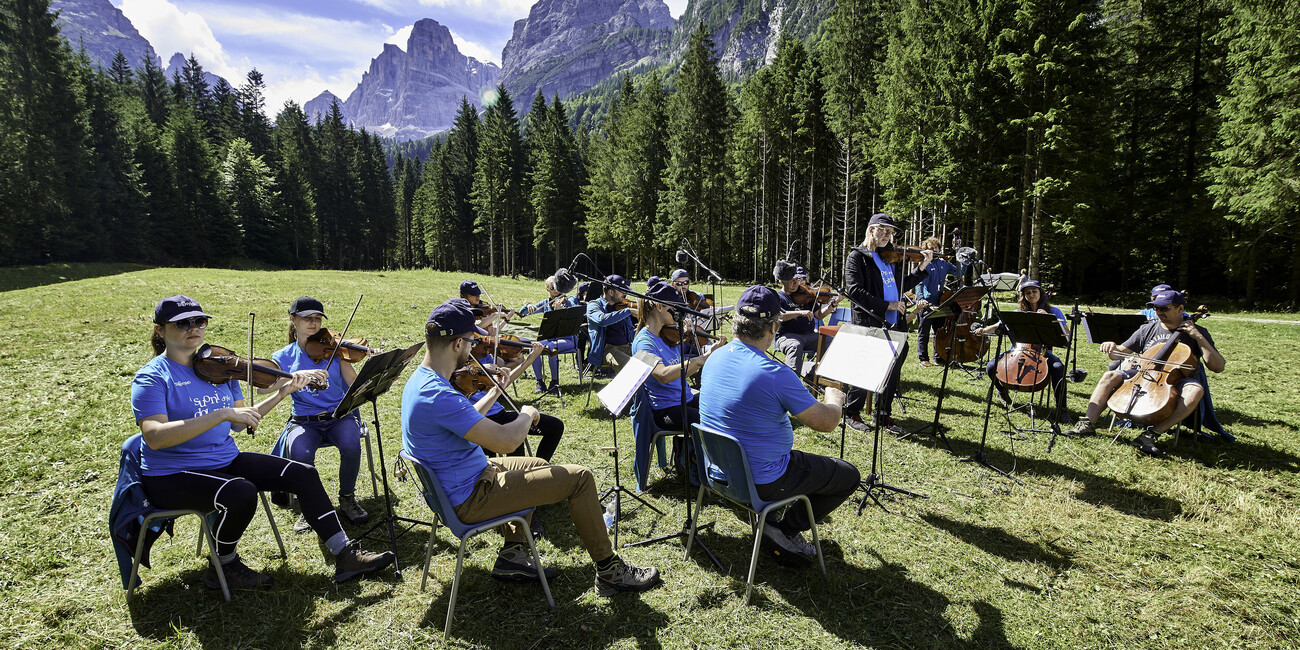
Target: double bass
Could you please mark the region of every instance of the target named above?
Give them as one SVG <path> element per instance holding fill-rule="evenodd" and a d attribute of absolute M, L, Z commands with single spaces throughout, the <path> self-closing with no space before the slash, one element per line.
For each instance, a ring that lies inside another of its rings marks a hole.
<path fill-rule="evenodd" d="M 979 314 L 975 311 L 963 309 L 958 315 L 947 317 L 940 326 L 935 329 L 934 342 L 934 358 L 941 358 L 950 363 L 975 363 L 987 354 L 989 345 L 987 337 L 971 331 L 972 326 L 978 323 Z M 948 290 L 941 295 L 940 304 L 946 302 L 954 291 Z"/>
<path fill-rule="evenodd" d="M 1179 395 L 1178 385 L 1184 378 L 1194 375 L 1199 370 L 1200 362 L 1190 346 L 1180 341 L 1181 333 L 1176 333 L 1167 342 L 1150 346 L 1133 360 L 1137 366 L 1137 373 L 1127 380 L 1111 395 L 1107 405 L 1118 418 L 1125 418 L 1139 425 L 1148 425 L 1160 422 L 1170 417 L 1176 408 Z M 1209 316 L 1209 308 L 1202 304 L 1190 318 L 1192 323 Z"/>

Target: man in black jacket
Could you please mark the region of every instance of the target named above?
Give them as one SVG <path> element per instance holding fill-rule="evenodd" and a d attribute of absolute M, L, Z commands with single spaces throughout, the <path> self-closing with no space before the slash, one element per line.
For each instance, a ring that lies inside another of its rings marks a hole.
<path fill-rule="evenodd" d="M 925 270 L 933 258 L 933 252 L 927 249 L 923 251 L 923 258 L 918 269 L 909 275 L 904 275 L 905 265 L 903 259 L 891 264 L 882 260 L 877 250 L 889 246 L 897 228 L 892 215 L 879 213 L 871 217 L 863 244 L 851 250 L 846 263 L 846 295 L 853 305 L 852 322 L 857 325 L 879 327 L 905 331 L 907 326 L 905 316 L 906 306 L 902 301 L 903 288 L 913 286 L 926 276 Z M 896 363 L 876 410 L 884 417 L 881 425 L 891 430 L 897 430 L 890 416 L 893 398 L 898 388 L 902 364 Z M 867 430 L 870 426 L 862 420 L 861 411 L 866 402 L 867 391 L 857 388 L 849 390 L 844 412 L 850 426 L 857 430 Z M 904 343 L 898 358 L 906 358 L 908 344 Z"/>

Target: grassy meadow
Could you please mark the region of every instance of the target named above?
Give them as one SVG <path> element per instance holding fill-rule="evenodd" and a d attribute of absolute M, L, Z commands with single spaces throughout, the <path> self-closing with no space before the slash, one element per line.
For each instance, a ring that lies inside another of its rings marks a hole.
<path fill-rule="evenodd" d="M 1014 441 L 990 428 L 988 459 L 1024 480 L 1022 486 L 954 458 L 931 435 L 884 441 L 887 480 L 930 498 L 886 501 L 889 513 L 870 505 L 858 517 L 851 502 L 835 512 L 821 528 L 829 574 L 762 561 L 751 605 L 740 605 L 751 540 L 745 519 L 711 500 L 701 519 L 718 523 L 703 539 L 732 569 L 722 576 L 698 550 L 685 560 L 678 543 L 622 550 L 629 561 L 659 566 L 665 585 L 646 595 L 595 596 L 592 567 L 562 506 L 542 509 L 548 532 L 539 548 L 560 573 L 552 583 L 557 608 L 549 611 L 537 586 L 498 583 L 488 577 L 500 539 L 492 533 L 478 539 L 466 564 L 450 645 L 517 647 L 738 647 L 1293 648 L 1300 645 L 1300 439 L 1300 325 L 1229 319 L 1237 316 L 1298 320 L 1293 314 L 1225 314 L 1206 322 L 1229 366 L 1210 381 L 1220 418 L 1238 439 L 1234 444 L 1184 439 L 1162 459 L 1145 458 L 1122 438 L 1060 439 L 1049 454 L 1044 433 Z M 365 296 L 351 330 L 381 348 L 417 343 L 430 308 L 455 294 L 460 274 L 428 272 L 238 271 L 103 266 L 93 268 L 0 270 L 0 394 L 7 395 L 0 450 L 0 647 L 414 647 L 440 645 L 456 551 L 449 532 L 441 530 L 428 591 L 418 590 L 427 528 L 399 539 L 402 580 L 390 570 L 378 579 L 335 585 L 316 537 L 291 533 L 294 512 L 275 511 L 290 557 L 282 562 L 263 517 L 254 519 L 239 548 L 247 564 L 275 576 L 274 589 L 237 593 L 230 604 L 200 585 L 206 560 L 194 557 L 195 520 L 179 521 L 176 538 L 162 538 L 130 604 L 121 586 L 106 523 L 122 440 L 136 431 L 128 402 L 131 377 L 147 359 L 153 304 L 177 292 L 196 298 L 213 317 L 207 341 L 243 351 L 247 344 L 248 312 L 256 312 L 259 357 L 285 344 L 288 302 L 306 293 L 324 300 L 332 327 L 341 328 L 359 293 Z M 603 488 L 612 482 L 609 415 L 584 397 L 571 368 L 564 370 L 564 408 L 551 396 L 534 403 L 568 425 L 555 460 L 591 465 Z M 958 456 L 978 448 L 986 384 L 952 373 L 942 418 Z M 654 469 L 648 498 L 670 514 L 659 520 L 648 510 L 625 515 L 620 543 L 678 530 L 682 517 L 681 482 Z M 903 372 L 907 412 L 894 411 L 909 428 L 931 418 L 941 369 L 918 367 L 912 355 Z M 540 281 L 486 278 L 485 287 L 497 299 L 513 307 L 545 297 Z M 1080 364 L 1091 376 L 1069 388 L 1071 409 L 1078 414 L 1105 363 L 1094 345 L 1082 344 Z M 399 448 L 399 385 L 378 403 L 389 462 Z M 392 483 L 398 515 L 431 519 L 412 481 Z M 290 409 L 282 404 L 257 436 L 236 439 L 245 450 L 267 451 Z M 798 428 L 797 448 L 837 455 L 840 436 Z M 867 471 L 871 439 L 850 431 L 846 457 Z M 336 493 L 338 454 L 326 448 L 318 456 L 328 492 Z M 625 417 L 617 429 L 624 447 L 623 480 L 631 484 L 630 425 Z M 372 498 L 364 467 L 358 493 L 372 514 L 382 515 L 383 499 Z M 517 386 L 522 402 L 534 401 L 531 380 Z M 722 302 L 731 304 L 741 289 L 728 286 Z"/>

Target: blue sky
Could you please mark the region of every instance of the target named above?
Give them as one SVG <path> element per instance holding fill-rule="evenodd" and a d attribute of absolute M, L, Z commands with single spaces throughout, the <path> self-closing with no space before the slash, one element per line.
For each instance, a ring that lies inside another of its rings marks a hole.
<path fill-rule="evenodd" d="M 222 75 L 235 86 L 241 85 L 248 70 L 255 67 L 262 72 L 268 87 L 267 112 L 272 119 L 287 98 L 303 103 L 327 89 L 346 99 L 385 42 L 395 43 L 404 49 L 411 24 L 420 19 L 429 17 L 448 27 L 462 54 L 500 64 L 501 51 L 511 35 L 515 21 L 526 17 L 535 0 L 316 0 L 312 2 L 225 0 L 111 0 L 132 22 L 165 62 L 173 52 L 193 53 L 206 70 Z M 674 17 L 683 13 L 687 0 L 666 0 Z"/>

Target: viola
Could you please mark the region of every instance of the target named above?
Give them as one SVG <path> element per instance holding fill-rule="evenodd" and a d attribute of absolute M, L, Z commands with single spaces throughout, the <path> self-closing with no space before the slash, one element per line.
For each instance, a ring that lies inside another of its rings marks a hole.
<path fill-rule="evenodd" d="M 526 350 L 532 346 L 533 342 L 513 335 L 503 334 L 495 339 L 491 337 L 481 337 L 477 339 L 471 351 L 472 355 L 477 358 L 491 355 L 495 342 L 497 355 L 504 360 L 512 360 L 516 358 Z M 543 346 L 543 353 L 552 356 L 558 354 L 557 350 L 549 346 Z"/>
<path fill-rule="evenodd" d="M 327 328 L 323 328 L 308 338 L 303 347 L 305 353 L 314 361 L 318 363 L 327 359 L 338 349 L 338 358 L 349 363 L 356 363 L 361 361 L 369 354 L 380 354 L 383 350 L 367 347 L 365 338 L 359 338 L 343 340 L 339 334 Z"/>
<path fill-rule="evenodd" d="M 454 371 L 450 379 L 452 386 L 459 392 L 467 396 L 479 392 L 489 390 L 497 386 L 496 380 L 481 365 L 467 365 Z"/>
<path fill-rule="evenodd" d="M 896 246 L 891 243 L 890 245 L 876 249 L 876 253 L 887 263 L 892 264 L 905 260 L 909 262 L 918 263 L 924 260 L 923 249 L 913 246 Z M 948 256 L 934 252 L 932 259 L 948 259 Z"/>
<path fill-rule="evenodd" d="M 1137 373 L 1121 385 L 1111 396 L 1107 404 L 1117 417 L 1124 418 L 1140 425 L 1155 424 L 1168 418 L 1175 410 L 1180 392 L 1177 386 L 1182 379 L 1195 374 L 1199 370 L 1200 362 L 1188 344 L 1181 342 L 1181 334 L 1177 334 L 1164 343 L 1151 346 L 1136 359 Z M 1209 316 L 1209 308 L 1202 304 L 1190 318 L 1192 323 Z"/>
<path fill-rule="evenodd" d="M 273 362 L 265 359 L 254 359 L 252 363 L 236 354 L 231 350 L 220 346 L 204 344 L 195 353 L 192 363 L 193 370 L 200 378 L 214 384 L 221 384 L 231 380 L 246 380 L 251 376 L 253 386 L 264 389 L 272 386 L 280 379 L 291 379 L 293 374 L 274 368 Z M 313 380 L 309 385 L 319 390 L 327 388 L 329 382 Z"/>

